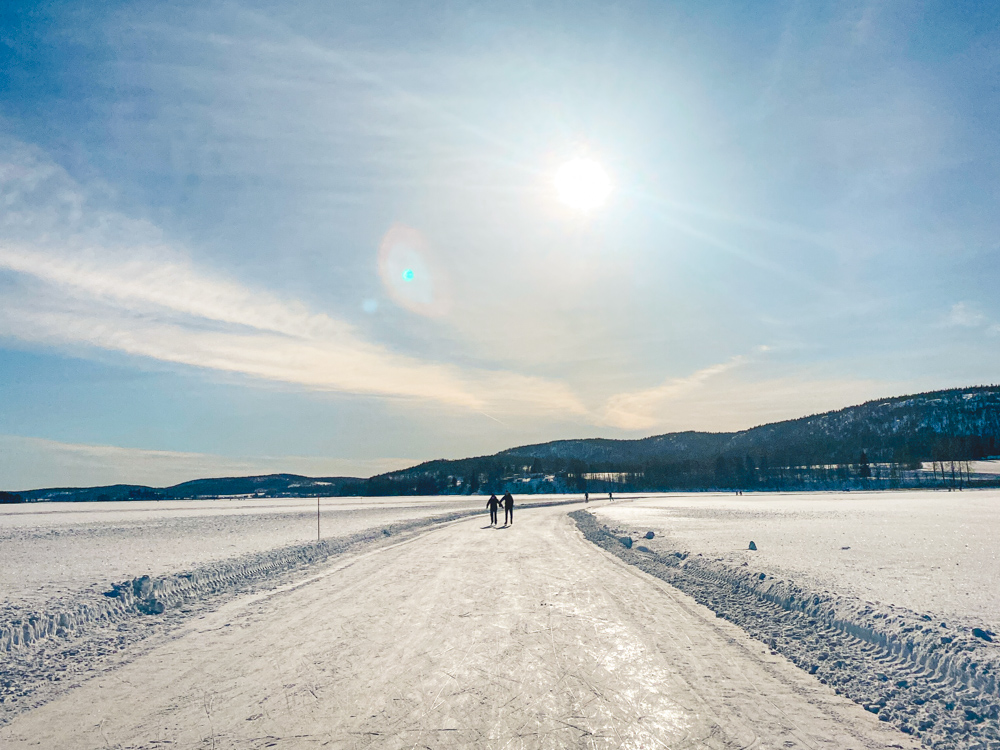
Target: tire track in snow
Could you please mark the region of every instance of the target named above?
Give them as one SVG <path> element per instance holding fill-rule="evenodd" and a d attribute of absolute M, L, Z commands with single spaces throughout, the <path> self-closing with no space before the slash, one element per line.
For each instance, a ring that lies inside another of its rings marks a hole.
<path fill-rule="evenodd" d="M 36 746 L 80 748 L 178 746 L 244 750 L 272 745 L 290 750 L 313 748 L 523 748 L 738 748 L 859 750 L 919 746 L 813 680 L 669 586 L 588 544 L 561 508 L 523 510 L 510 530 L 483 529 L 481 518 L 465 519 L 426 532 L 405 543 L 351 556 L 336 574 L 320 575 L 272 593 L 235 598 L 189 623 L 144 655 L 0 727 L 0 743 L 7 750 Z"/>
<path fill-rule="evenodd" d="M 570 513 L 586 538 L 627 563 L 661 579 L 713 610 L 716 616 L 732 622 L 815 677 L 907 734 L 918 736 L 925 745 L 942 750 L 1000 747 L 1000 700 L 997 677 L 1000 667 L 1000 651 L 973 636 L 937 626 L 929 617 L 897 608 L 880 611 L 869 602 L 806 591 L 795 585 L 742 567 L 737 568 L 682 552 L 654 552 L 638 545 L 626 546 L 622 529 L 612 531 L 584 510 Z"/>

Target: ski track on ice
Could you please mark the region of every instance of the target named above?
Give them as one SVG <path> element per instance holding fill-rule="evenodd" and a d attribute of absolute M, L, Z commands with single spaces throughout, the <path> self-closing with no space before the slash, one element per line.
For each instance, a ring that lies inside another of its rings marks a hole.
<path fill-rule="evenodd" d="M 905 732 L 921 738 L 924 744 L 940 750 L 1000 747 L 1000 698 L 996 676 L 1000 669 L 1000 648 L 971 635 L 970 628 L 943 627 L 939 619 L 889 605 L 878 606 L 852 597 L 813 592 L 746 566 L 737 566 L 680 551 L 652 550 L 632 540 L 644 541 L 639 530 L 606 527 L 585 510 L 570 513 L 586 538 L 624 562 L 663 580 L 712 610 L 716 617 L 728 620 L 834 689 Z"/>
<path fill-rule="evenodd" d="M 286 580 L 300 578 L 304 572 L 348 552 L 388 543 L 434 526 L 481 513 L 479 508 L 402 521 L 348 535 L 325 539 L 317 543 L 288 545 L 207 563 L 188 572 L 135 578 L 124 582 L 94 587 L 53 599 L 41 609 L 31 603 L 23 608 L 7 602 L 0 610 L 0 725 L 22 711 L 34 708 L 93 673 L 127 661 L 145 639 L 171 629 L 230 598 L 256 590 L 273 588 Z M 569 504 L 573 499 L 529 502 L 526 507 Z"/>
<path fill-rule="evenodd" d="M 486 528 L 484 515 L 457 521 L 366 552 L 339 557 L 332 566 L 274 589 L 228 599 L 199 619 L 187 619 L 164 638 L 147 640 L 144 652 L 0 727 L 3 748 L 265 748 L 621 748 L 916 748 L 920 745 L 807 674 L 676 589 L 586 542 L 564 509 L 521 507 L 512 528 Z"/>

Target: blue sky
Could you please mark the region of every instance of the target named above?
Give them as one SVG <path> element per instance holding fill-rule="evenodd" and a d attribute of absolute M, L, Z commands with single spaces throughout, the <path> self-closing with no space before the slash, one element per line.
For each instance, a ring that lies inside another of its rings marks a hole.
<path fill-rule="evenodd" d="M 153 3 L 10 3 L 0 11 L 0 484 L 8 488 L 125 481 L 164 484 L 199 476 L 277 471 L 364 475 L 430 458 L 477 455 L 528 442 L 591 436 L 632 437 L 683 429 L 732 430 L 906 392 L 996 382 L 1000 357 L 1000 132 L 1000 12 L 994 4 L 942 2 L 733 3 Z M 602 164 L 614 187 L 605 205 L 583 213 L 560 203 L 552 180 L 560 165 L 576 157 Z"/>

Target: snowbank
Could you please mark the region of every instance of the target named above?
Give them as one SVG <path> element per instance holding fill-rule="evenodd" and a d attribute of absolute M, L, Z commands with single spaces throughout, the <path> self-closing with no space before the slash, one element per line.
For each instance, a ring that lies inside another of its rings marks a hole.
<path fill-rule="evenodd" d="M 290 545 L 210 562 L 185 572 L 153 576 L 144 575 L 116 583 L 102 593 L 93 587 L 53 599 L 43 608 L 9 602 L 0 607 L 0 723 L 53 697 L 68 683 L 83 678 L 126 658 L 134 644 L 181 622 L 232 597 L 262 587 L 271 587 L 288 578 L 302 576 L 314 566 L 344 553 L 393 542 L 441 524 L 487 512 L 479 507 L 424 518 L 408 519 L 348 535 L 307 544 Z M 575 503 L 579 500 L 558 500 L 518 503 L 518 507 L 537 507 Z"/>
<path fill-rule="evenodd" d="M 1000 741 L 1000 648 L 991 640 L 995 635 L 984 627 L 832 593 L 812 591 L 746 565 L 735 566 L 682 551 L 653 551 L 637 543 L 629 548 L 619 540 L 628 530 L 603 526 L 589 512 L 577 511 L 571 514 L 585 537 L 620 558 L 680 589 L 721 617 L 730 620 L 819 679 L 879 716 L 936 748 L 992 747 Z M 637 530 L 627 536 L 642 536 Z"/>
<path fill-rule="evenodd" d="M 97 594 L 107 589 L 108 583 L 146 574 L 156 578 L 248 554 L 262 552 L 289 545 L 307 544 L 316 540 L 316 498 L 310 499 L 216 500 L 104 503 L 36 503 L 14 506 L 0 506 L 0 613 L 6 604 L 43 611 L 56 599 L 70 600 L 92 586 Z M 348 536 L 368 529 L 482 507 L 486 498 L 406 498 L 334 498 L 321 500 L 323 538 Z"/>
<path fill-rule="evenodd" d="M 363 544 L 382 540 L 391 535 L 408 532 L 433 524 L 443 523 L 470 515 L 474 511 L 462 511 L 449 514 L 396 524 L 384 529 L 376 528 L 351 535 L 308 544 L 292 545 L 209 563 L 190 572 L 154 577 L 146 575 L 112 585 L 102 597 L 83 593 L 84 601 L 70 602 L 56 610 L 31 612 L 16 616 L 16 607 L 6 607 L 0 616 L 8 622 L 0 627 L 0 652 L 11 652 L 52 636 L 69 637 L 80 634 L 93 627 L 101 627 L 141 615 L 162 614 L 165 610 L 220 593 L 237 593 L 251 583 L 321 562 Z"/>

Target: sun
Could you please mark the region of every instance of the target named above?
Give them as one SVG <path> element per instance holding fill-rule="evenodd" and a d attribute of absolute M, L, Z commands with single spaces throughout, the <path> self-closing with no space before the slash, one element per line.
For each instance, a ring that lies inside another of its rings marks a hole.
<path fill-rule="evenodd" d="M 566 205 L 578 211 L 590 211 L 604 205 L 612 190 L 611 181 L 604 169 L 598 162 L 588 158 L 576 157 L 560 166 L 554 175 L 554 183 L 559 200 Z"/>

